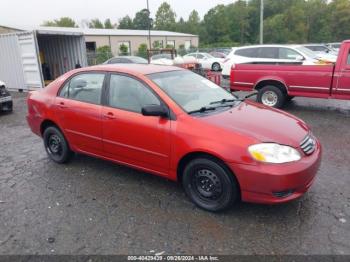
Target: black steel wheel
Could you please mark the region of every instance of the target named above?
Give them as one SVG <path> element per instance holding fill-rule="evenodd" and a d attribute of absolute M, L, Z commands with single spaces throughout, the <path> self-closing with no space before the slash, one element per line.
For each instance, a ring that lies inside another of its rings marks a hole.
<path fill-rule="evenodd" d="M 234 176 L 225 166 L 218 161 L 208 158 L 197 158 L 188 163 L 184 170 L 182 182 L 186 193 L 191 200 L 198 206 L 209 211 L 220 211 L 226 209 L 234 203 L 238 199 L 239 193 L 238 185 Z"/>
<path fill-rule="evenodd" d="M 49 126 L 51 127 L 46 128 L 43 135 L 45 149 L 48 155 L 54 162 L 59 163 L 66 163 L 70 158 L 72 154 L 72 151 L 71 151 L 67 142 L 65 138 L 59 129 L 53 126 Z"/>

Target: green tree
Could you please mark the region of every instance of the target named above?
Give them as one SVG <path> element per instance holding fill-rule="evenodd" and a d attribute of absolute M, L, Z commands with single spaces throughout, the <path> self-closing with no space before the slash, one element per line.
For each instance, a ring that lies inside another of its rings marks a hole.
<path fill-rule="evenodd" d="M 176 28 L 176 14 L 172 9 L 170 5 L 166 2 L 163 2 L 158 9 L 156 13 L 155 20 L 155 28 L 159 30 L 175 30 Z"/>
<path fill-rule="evenodd" d="M 102 29 L 104 28 L 104 26 L 101 21 L 97 18 L 93 19 L 92 19 L 89 24 L 89 28 L 93 28 Z"/>
<path fill-rule="evenodd" d="M 190 14 L 188 19 L 186 23 L 186 28 L 187 26 L 186 32 L 188 33 L 195 34 L 199 34 L 200 26 L 200 18 L 198 12 L 195 10 L 193 10 Z"/>
<path fill-rule="evenodd" d="M 136 14 L 133 20 L 133 25 L 135 30 L 136 29 L 145 30 L 149 28 L 149 25 L 152 29 L 152 22 L 149 17 L 149 12 L 147 9 L 143 9 L 136 13 Z"/>
<path fill-rule="evenodd" d="M 104 24 L 104 28 L 107 29 L 113 29 L 114 27 L 112 24 L 110 19 L 109 18 L 105 20 Z"/>
<path fill-rule="evenodd" d="M 132 19 L 128 15 L 119 20 L 118 25 L 118 29 L 132 29 L 134 28 Z"/>
<path fill-rule="evenodd" d="M 128 46 L 127 46 L 123 44 L 122 43 L 119 47 L 120 54 L 123 55 L 128 55 L 129 53 L 129 51 Z"/>
<path fill-rule="evenodd" d="M 96 64 L 100 64 L 104 62 L 112 57 L 113 57 L 110 46 L 105 45 L 107 46 L 102 46 L 97 48 L 96 53 Z"/>
<path fill-rule="evenodd" d="M 78 27 L 74 20 L 68 17 L 61 17 L 60 19 L 56 19 L 52 21 L 46 21 L 42 24 L 43 26 L 60 27 Z"/>
<path fill-rule="evenodd" d="M 350 38 L 350 1 L 348 0 L 333 0 L 329 5 L 330 18 L 331 30 L 333 38 L 332 42 L 333 41 L 342 41 Z"/>
<path fill-rule="evenodd" d="M 147 45 L 146 43 L 142 43 L 138 48 L 138 56 L 142 57 L 147 59 Z"/>
<path fill-rule="evenodd" d="M 217 6 L 209 10 L 205 16 L 204 15 L 203 25 L 205 29 L 202 33 L 201 41 L 205 43 L 209 43 L 222 42 L 230 41 L 229 35 L 230 29 L 229 23 L 229 19 L 226 14 L 226 6 L 222 5 L 217 5 Z"/>

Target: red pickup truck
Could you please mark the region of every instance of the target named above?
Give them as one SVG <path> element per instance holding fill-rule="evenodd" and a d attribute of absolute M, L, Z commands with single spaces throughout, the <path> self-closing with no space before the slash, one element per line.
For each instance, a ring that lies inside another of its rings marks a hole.
<path fill-rule="evenodd" d="M 272 107 L 281 108 L 285 102 L 297 96 L 319 98 L 328 98 L 350 100 L 350 40 L 346 40 L 341 45 L 336 63 L 329 65 L 306 65 L 284 64 L 236 64 L 232 66 L 230 80 L 230 87 L 231 91 L 235 91 L 239 90 L 246 91 L 258 90 L 257 101 Z"/>

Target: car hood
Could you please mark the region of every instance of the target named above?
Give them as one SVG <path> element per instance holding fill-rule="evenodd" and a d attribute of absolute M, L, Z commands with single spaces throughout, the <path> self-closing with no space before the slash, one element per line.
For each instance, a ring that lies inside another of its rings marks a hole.
<path fill-rule="evenodd" d="M 300 119 L 292 115 L 285 112 L 262 105 L 248 100 L 247 102 L 243 102 L 229 110 L 199 118 L 199 120 L 215 126 L 245 135 L 255 139 L 261 142 L 272 142 L 297 147 L 303 139 L 308 134 L 309 130 L 308 126 Z"/>
<path fill-rule="evenodd" d="M 0 80 L 0 86 L 5 86 L 5 83 L 4 82 Z"/>

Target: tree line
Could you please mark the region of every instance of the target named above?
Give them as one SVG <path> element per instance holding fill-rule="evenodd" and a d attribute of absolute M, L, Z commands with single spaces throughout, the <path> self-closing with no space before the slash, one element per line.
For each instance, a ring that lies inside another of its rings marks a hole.
<path fill-rule="evenodd" d="M 146 8 L 137 12 L 133 18 L 127 15 L 113 24 L 109 18 L 102 22 L 97 18 L 90 21 L 85 21 L 83 26 L 91 28 L 147 29 L 174 31 L 199 35 L 201 46 L 229 46 L 258 43 L 259 39 L 260 7 L 260 0 L 239 0 L 227 5 L 218 5 L 212 8 L 201 18 L 196 10 L 192 11 L 188 18 L 178 17 L 173 9 L 167 2 L 163 2 L 157 10 L 153 19 Z M 335 42 L 350 38 L 350 0 L 265 0 L 264 13 L 264 43 L 302 43 Z M 43 22 L 47 26 L 59 26 L 74 27 L 78 26 L 74 20 L 67 16 L 57 20 Z"/>

